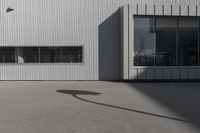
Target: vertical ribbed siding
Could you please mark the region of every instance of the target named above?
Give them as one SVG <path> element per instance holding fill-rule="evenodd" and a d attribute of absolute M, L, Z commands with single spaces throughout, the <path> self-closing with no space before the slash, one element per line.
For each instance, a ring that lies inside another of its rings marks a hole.
<path fill-rule="evenodd" d="M 129 65 L 126 65 L 126 69 L 127 67 L 129 71 L 128 73 L 129 75 L 128 79 L 133 80 L 199 80 L 200 78 L 200 67 L 198 66 L 174 66 L 168 67 L 170 66 L 160 67 L 159 66 L 153 67 L 137 66 L 133 66 L 133 60 L 134 40 L 134 34 L 133 30 L 131 30 L 126 32 L 130 33 L 129 34 L 129 43 L 124 44 L 129 46 L 129 48 L 130 49 L 126 50 L 130 52 L 126 55 L 129 55 Z M 129 10 L 129 29 L 133 29 L 134 27 L 133 15 L 152 15 L 173 16 L 200 16 L 199 8 L 200 9 L 199 3 L 200 1 L 189 1 L 184 0 L 174 1 L 170 0 L 172 1 L 153 1 L 155 2 L 151 4 L 146 3 L 142 3 L 137 5 L 130 5 Z M 124 76 L 124 80 L 125 78 L 127 79 L 128 78 Z"/>
<path fill-rule="evenodd" d="M 120 71 L 119 69 L 120 63 L 119 59 L 120 55 L 119 49 L 120 39 L 118 38 L 120 29 L 118 21 L 115 23 L 119 16 L 115 17 L 108 25 L 111 25 L 107 29 L 106 33 L 106 27 L 103 27 L 106 36 L 101 36 L 104 41 L 101 45 L 103 45 L 104 57 L 100 62 L 99 59 L 99 54 L 101 55 L 99 48 L 100 43 L 99 36 L 99 26 L 102 26 L 119 8 L 121 6 L 129 4 L 168 5 L 200 5 L 200 0 L 0 0 L 1 4 L 0 21 L 0 45 L 3 46 L 71 46 L 84 45 L 84 63 L 80 65 L 74 64 L 0 64 L 0 79 L 3 80 L 98 80 L 100 75 L 99 72 L 104 71 L 102 79 L 119 79 Z M 15 9 L 13 12 L 7 13 L 5 11 L 9 6 Z"/>

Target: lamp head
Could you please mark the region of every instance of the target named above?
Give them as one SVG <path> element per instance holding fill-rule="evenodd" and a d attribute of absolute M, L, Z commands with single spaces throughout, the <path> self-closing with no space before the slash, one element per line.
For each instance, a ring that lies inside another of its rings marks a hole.
<path fill-rule="evenodd" d="M 9 6 L 6 10 L 7 13 L 12 12 L 14 9 L 10 7 Z"/>

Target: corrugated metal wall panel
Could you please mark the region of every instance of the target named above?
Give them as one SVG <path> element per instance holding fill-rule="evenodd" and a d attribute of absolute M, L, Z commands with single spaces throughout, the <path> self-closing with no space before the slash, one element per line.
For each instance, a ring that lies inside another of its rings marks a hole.
<path fill-rule="evenodd" d="M 113 14 L 117 13 L 119 7 L 127 4 L 168 5 L 200 5 L 200 0 L 124 0 L 0 0 L 1 4 L 0 21 L 0 46 L 61 46 L 84 45 L 84 55 L 85 61 L 83 65 L 69 64 L 17 64 L 13 65 L 9 64 L 0 64 L 0 76 L 1 80 L 96 80 L 101 79 L 108 80 L 119 79 L 120 73 L 120 38 L 119 40 L 120 31 L 119 22 L 114 20 L 118 20 L 119 14 L 112 18 Z M 5 12 L 8 7 L 14 8 L 14 12 L 7 13 Z M 101 29 L 105 34 L 104 35 L 100 34 Z M 100 60 L 99 55 L 105 55 Z"/>
<path fill-rule="evenodd" d="M 184 79 L 199 80 L 199 73 L 200 67 L 198 66 L 187 66 L 183 67 L 179 66 L 163 67 L 155 66 L 157 67 L 143 67 L 133 66 L 133 60 L 134 40 L 134 34 L 133 30 L 126 31 L 129 33 L 129 43 L 124 44 L 129 46 L 129 53 L 125 53 L 127 57 L 128 54 L 129 56 L 129 64 L 126 66 L 129 70 L 129 79 L 132 80 L 180 80 Z M 133 15 L 147 15 L 178 16 L 200 16 L 199 14 L 200 10 L 200 5 L 199 7 L 200 1 L 198 0 L 191 1 L 189 0 L 160 0 L 148 1 L 142 0 L 138 2 L 137 6 L 138 8 L 136 12 L 133 9 L 134 6 L 130 6 L 129 11 L 129 29 L 133 29 L 134 27 Z M 125 76 L 124 79 L 128 79 Z M 154 10 L 153 14 L 152 10 Z"/>
<path fill-rule="evenodd" d="M 151 68 L 145 68 L 139 67 L 137 68 L 133 68 L 130 78 L 130 79 L 135 80 L 191 80 L 199 80 L 200 78 L 200 67 L 181 67 L 183 68 L 177 67 L 169 67 L 161 68 L 163 67 Z"/>

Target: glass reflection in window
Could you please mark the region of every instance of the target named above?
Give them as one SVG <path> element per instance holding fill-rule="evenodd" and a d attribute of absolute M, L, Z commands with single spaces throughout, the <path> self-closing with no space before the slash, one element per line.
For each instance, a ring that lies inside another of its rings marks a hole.
<path fill-rule="evenodd" d="M 155 19 L 152 17 L 135 17 L 134 20 L 134 56 L 134 66 L 153 66 L 154 64 L 154 54 L 155 36 Z"/>

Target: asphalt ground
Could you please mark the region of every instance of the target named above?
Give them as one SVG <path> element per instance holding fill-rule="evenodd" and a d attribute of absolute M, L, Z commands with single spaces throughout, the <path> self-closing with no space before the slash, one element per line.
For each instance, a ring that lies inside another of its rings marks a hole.
<path fill-rule="evenodd" d="M 169 82 L 161 83 L 148 83 L 142 82 L 138 83 L 130 82 L 114 82 L 92 81 L 12 81 L 2 81 L 0 84 L 0 133 L 200 133 L 200 83 L 196 82 L 180 83 L 173 83 Z"/>

